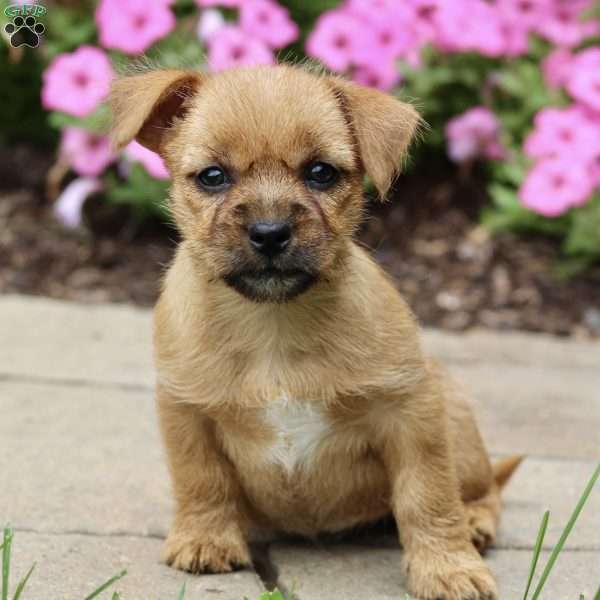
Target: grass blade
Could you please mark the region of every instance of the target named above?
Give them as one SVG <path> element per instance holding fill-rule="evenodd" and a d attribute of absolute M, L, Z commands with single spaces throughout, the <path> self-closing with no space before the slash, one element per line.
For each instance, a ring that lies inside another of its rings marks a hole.
<path fill-rule="evenodd" d="M 10 558 L 11 556 L 11 547 L 13 535 L 12 531 L 8 528 L 5 528 L 3 533 L 2 556 L 2 600 L 8 600 L 9 587 Z"/>
<path fill-rule="evenodd" d="M 122 600 L 122 599 L 118 592 L 114 592 L 112 598 L 112 600 Z"/>
<path fill-rule="evenodd" d="M 184 582 L 178 596 L 178 600 L 184 600 L 186 592 L 186 582 Z"/>
<path fill-rule="evenodd" d="M 532 581 L 534 576 L 541 551 L 549 520 L 550 514 L 548 510 L 543 515 L 538 532 L 528 578 L 527 584 L 523 598 L 523 600 L 527 600 Z"/>
<path fill-rule="evenodd" d="M 532 600 L 538 599 L 557 558 L 562 550 L 567 539 L 573 528 L 578 517 L 594 487 L 594 486 L 600 475 L 600 463 L 599 463 L 586 487 L 575 508 L 556 545 L 553 549 L 533 595 Z"/>
<path fill-rule="evenodd" d="M 594 600 L 600 600 L 600 586 L 599 586 L 597 591 L 594 597 Z"/>
<path fill-rule="evenodd" d="M 114 576 L 89 595 L 83 600 L 91 600 L 95 598 L 109 587 L 122 578 L 127 574 L 126 569 L 120 573 Z"/>
<path fill-rule="evenodd" d="M 36 566 L 36 563 L 34 563 L 26 575 L 19 583 L 15 591 L 13 598 L 13 600 L 19 600 L 20 597 L 27 582 L 30 577 Z"/>

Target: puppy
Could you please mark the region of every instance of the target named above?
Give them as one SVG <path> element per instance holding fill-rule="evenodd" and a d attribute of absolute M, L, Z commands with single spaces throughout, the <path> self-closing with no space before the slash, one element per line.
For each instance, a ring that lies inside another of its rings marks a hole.
<path fill-rule="evenodd" d="M 251 564 L 247 541 L 254 531 L 286 532 L 308 536 L 351 528 L 393 514 L 399 529 L 409 590 L 418 598 L 456 600 L 497 598 L 495 582 L 478 552 L 494 539 L 500 509 L 499 490 L 519 461 L 513 458 L 492 469 L 472 415 L 461 394 L 442 368 L 422 354 L 415 318 L 384 273 L 352 239 L 363 217 L 363 179 L 366 174 L 384 198 L 420 121 L 414 108 L 380 92 L 292 66 L 241 69 L 212 76 L 193 71 L 156 70 L 116 80 L 112 95 L 115 143 L 120 147 L 134 139 L 164 157 L 172 176 L 171 210 L 183 239 L 167 275 L 155 313 L 155 346 L 158 411 L 174 488 L 177 512 L 164 547 L 164 560 L 175 568 L 193 572 L 224 572 Z"/>

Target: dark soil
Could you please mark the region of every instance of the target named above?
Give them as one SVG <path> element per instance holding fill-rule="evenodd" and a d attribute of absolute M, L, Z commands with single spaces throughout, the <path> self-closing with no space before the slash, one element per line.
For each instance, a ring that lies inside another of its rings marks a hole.
<path fill-rule="evenodd" d="M 551 240 L 529 236 L 523 239 L 506 233 L 493 237 L 477 224 L 477 215 L 485 200 L 482 184 L 476 180 L 460 183 L 452 173 L 435 176 L 411 175 L 399 182 L 392 203 L 370 205 L 370 214 L 360 238 L 392 276 L 422 323 L 458 331 L 477 325 L 497 329 L 513 329 L 591 337 L 600 336 L 600 265 L 567 281 L 554 275 L 559 246 Z M 137 224 L 127 210 L 108 206 L 97 199 L 86 205 L 87 229 L 77 232 L 67 231 L 52 219 L 49 203 L 44 199 L 43 180 L 50 161 L 45 154 L 17 148 L 0 156 L 0 293 L 24 293 L 89 302 L 130 302 L 149 307 L 156 299 L 162 272 L 171 259 L 178 233 L 159 223 Z"/>

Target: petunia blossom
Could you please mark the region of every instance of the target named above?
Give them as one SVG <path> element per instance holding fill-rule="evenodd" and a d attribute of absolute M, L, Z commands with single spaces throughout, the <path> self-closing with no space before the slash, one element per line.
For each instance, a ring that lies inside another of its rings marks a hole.
<path fill-rule="evenodd" d="M 213 34 L 227 24 L 222 14 L 218 9 L 208 8 L 201 12 L 197 27 L 197 32 L 198 36 L 203 42 L 208 43 Z"/>
<path fill-rule="evenodd" d="M 563 48 L 557 48 L 550 52 L 542 63 L 542 70 L 546 82 L 550 87 L 555 89 L 563 87 L 569 79 L 573 64 L 574 57 L 570 50 Z"/>
<path fill-rule="evenodd" d="M 265 64 L 269 65 L 275 63 L 274 55 L 269 47 L 259 39 L 247 36 L 239 27 L 232 25 L 226 25 L 214 33 L 208 42 L 208 63 L 211 70 L 216 72 L 231 68 Z"/>
<path fill-rule="evenodd" d="M 575 158 L 581 161 L 589 161 L 600 155 L 600 123 L 589 116 L 579 107 L 574 106 L 564 109 L 550 107 L 540 110 L 534 118 L 534 129 L 527 137 L 524 144 L 524 151 L 529 157 L 538 159 L 563 156 Z"/>
<path fill-rule="evenodd" d="M 325 65 L 334 70 L 340 72 L 346 71 L 354 61 L 360 51 L 368 35 L 368 25 L 363 23 L 354 15 L 338 10 L 323 13 L 317 21 L 316 25 L 306 43 L 306 48 L 309 55 L 322 61 Z"/>
<path fill-rule="evenodd" d="M 589 169 L 579 162 L 567 159 L 556 158 L 544 160 L 535 165 L 526 177 L 519 191 L 519 198 L 524 206 L 542 215 L 549 217 L 555 217 L 565 213 L 571 208 L 585 204 L 592 194 L 594 189 L 594 182 Z"/>
<path fill-rule="evenodd" d="M 451 159 L 458 163 L 481 157 L 492 159 L 500 159 L 504 157 L 506 152 L 499 139 L 500 124 L 496 116 L 488 109 L 484 107 L 475 107 L 452 119 L 446 124 L 446 136 L 448 140 L 448 153 Z"/>
<path fill-rule="evenodd" d="M 240 6 L 240 13 L 239 24 L 243 31 L 249 35 L 258 38 L 272 48 L 281 48 L 296 40 L 299 34 L 299 28 L 290 17 L 288 10 L 271 0 L 245 0 Z"/>
<path fill-rule="evenodd" d="M 570 74 L 567 77 L 566 86 L 568 91 L 573 97 L 592 109 L 596 111 L 600 112 L 600 47 L 591 47 L 578 53 L 573 60 Z"/>
<path fill-rule="evenodd" d="M 125 153 L 126 157 L 135 162 L 139 162 L 150 175 L 157 179 L 169 179 L 170 175 L 162 158 L 156 153 L 143 146 L 136 141 L 132 141 L 125 149 Z"/>
<path fill-rule="evenodd" d="M 82 208 L 87 198 L 91 195 L 100 191 L 103 187 L 101 182 L 97 179 L 89 177 L 80 177 L 69 183 L 61 193 L 57 199 L 53 207 L 54 216 L 65 226 L 71 228 L 75 228 L 81 226 L 82 216 Z"/>
<path fill-rule="evenodd" d="M 370 65 L 362 66 L 357 67 L 353 72 L 352 79 L 359 84 L 380 89 L 384 91 L 389 91 L 399 84 L 402 78 L 393 60 L 382 61 L 378 63 Z"/>
<path fill-rule="evenodd" d="M 169 6 L 170 2 L 166 0 L 151 1 L 145 0 L 101 0 L 95 12 L 95 19 L 98 27 L 100 42 L 104 47 L 119 50 L 128 54 L 140 54 L 144 52 L 153 44 L 167 35 L 175 28 L 176 22 L 175 17 Z"/>
<path fill-rule="evenodd" d="M 109 139 L 105 136 L 96 135 L 85 129 L 76 127 L 66 127 L 62 132 L 62 137 L 59 152 L 62 160 L 66 162 L 78 175 L 91 176 L 99 176 L 115 158 Z"/>
<path fill-rule="evenodd" d="M 113 72 L 110 61 L 103 51 L 94 47 L 83 45 L 73 52 L 60 54 L 52 60 L 43 75 L 43 82 L 41 96 L 43 108 L 61 111 L 77 117 L 84 117 L 92 113 L 106 97 L 109 93 Z"/>

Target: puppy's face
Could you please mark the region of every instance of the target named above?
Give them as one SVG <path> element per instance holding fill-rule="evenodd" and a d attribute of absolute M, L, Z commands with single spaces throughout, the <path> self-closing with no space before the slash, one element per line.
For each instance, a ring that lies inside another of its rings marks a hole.
<path fill-rule="evenodd" d="M 172 176 L 172 211 L 195 260 L 210 280 L 221 280 L 252 301 L 279 302 L 295 298 L 320 279 L 333 278 L 340 267 L 348 241 L 360 222 L 362 207 L 362 180 L 370 157 L 364 158 L 372 139 L 384 132 L 375 130 L 366 133 L 367 141 L 357 136 L 362 121 L 351 102 L 363 102 L 362 111 L 381 112 L 381 106 L 369 106 L 374 93 L 402 108 L 403 138 L 397 157 L 404 150 L 417 119 L 412 109 L 384 95 L 326 77 L 318 77 L 295 67 L 237 70 L 209 77 L 183 72 L 155 72 L 162 80 L 153 84 L 159 89 L 137 134 L 141 142 L 164 155 Z M 379 139 L 384 152 L 373 160 L 381 162 L 372 179 L 386 187 L 396 167 L 385 166 L 387 140 Z M 125 95 L 117 88 L 113 97 L 119 140 L 118 114 Z M 361 119 L 386 118 L 392 121 L 398 116 L 370 114 Z M 120 81 L 124 82 L 153 76 L 151 73 Z M 349 99 L 352 92 L 369 97 Z M 168 73 L 173 73 L 173 81 L 165 82 Z M 127 89 L 129 98 L 140 93 Z"/>

